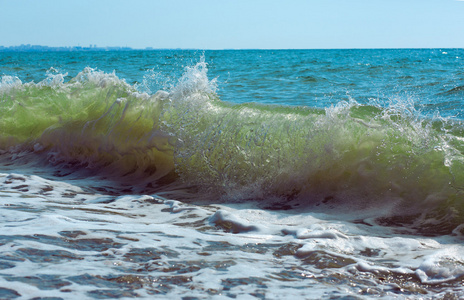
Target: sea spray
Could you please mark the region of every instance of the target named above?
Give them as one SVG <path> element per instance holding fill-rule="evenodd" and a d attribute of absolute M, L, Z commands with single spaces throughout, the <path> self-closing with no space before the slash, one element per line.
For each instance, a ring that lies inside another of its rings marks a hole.
<path fill-rule="evenodd" d="M 216 79 L 209 80 L 207 64 L 202 60 L 194 66 L 189 67 L 171 90 L 152 94 L 142 93 L 115 75 L 87 68 L 65 84 L 63 75 L 49 72 L 44 82 L 23 84 L 10 77 L 2 78 L 2 135 L 0 139 L 3 151 L 29 151 L 45 157 L 50 163 L 75 169 L 85 169 L 125 181 L 129 184 L 156 187 L 162 191 L 164 184 L 171 183 L 192 188 L 199 199 L 221 199 L 225 201 L 261 200 L 268 206 L 331 210 L 338 213 L 349 207 L 360 211 L 361 215 L 379 217 L 387 224 L 407 223 L 419 229 L 425 224 L 437 228 L 437 232 L 450 231 L 463 222 L 462 188 L 464 184 L 461 124 L 450 120 L 427 120 L 415 111 L 413 103 L 397 102 L 387 107 L 360 104 L 353 100 L 323 109 L 255 104 L 233 104 L 221 101 L 216 92 Z"/>
<path fill-rule="evenodd" d="M 460 167 L 463 154 L 448 144 L 449 139 L 455 142 L 460 139 L 445 132 L 442 120 L 424 120 L 411 102 L 397 102 L 386 108 L 372 105 L 361 105 L 354 101 L 340 103 L 324 110 L 295 107 L 267 106 L 256 104 L 233 105 L 221 102 L 207 84 L 206 69 L 198 66 L 187 71 L 181 82 L 189 82 L 185 89 L 182 84 L 170 95 L 171 103 L 162 116 L 167 130 L 178 139 L 174 157 L 176 164 L 176 171 L 184 181 L 199 187 L 213 198 L 221 197 L 227 200 L 243 200 L 272 199 L 280 204 L 313 207 L 321 205 L 339 212 L 349 208 L 389 217 L 394 216 L 396 221 L 414 223 L 417 218 L 425 218 L 429 226 L 433 223 L 451 223 L 451 229 L 462 222 L 462 178 L 454 175 Z M 419 228 L 423 225 L 422 221 L 415 225 Z M 442 151 L 442 146 L 450 150 Z"/>

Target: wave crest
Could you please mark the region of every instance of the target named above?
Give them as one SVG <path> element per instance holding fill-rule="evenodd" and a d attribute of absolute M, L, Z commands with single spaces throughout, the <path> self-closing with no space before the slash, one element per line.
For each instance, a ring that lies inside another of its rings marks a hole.
<path fill-rule="evenodd" d="M 28 151 L 45 158 L 53 164 L 78 169 L 83 168 L 131 183 L 170 188 L 167 183 L 194 187 L 198 198 L 219 199 L 226 201 L 260 200 L 268 206 L 345 211 L 347 207 L 358 214 L 381 216 L 386 224 L 407 223 L 417 227 L 438 223 L 448 231 L 464 222 L 464 129 L 460 122 L 437 118 L 430 120 L 421 118 L 409 102 L 398 102 L 384 108 L 374 104 L 362 106 L 354 101 L 340 103 L 325 110 L 305 107 L 267 106 L 253 103 L 236 105 L 219 101 L 216 80 L 208 80 L 207 64 L 202 60 L 194 66 L 189 67 L 171 90 L 152 94 L 140 92 L 117 76 L 87 68 L 68 82 L 64 82 L 65 75 L 51 69 L 46 79 L 38 83 L 23 83 L 17 78 L 2 76 L 0 88 L 0 110 L 1 120 L 0 148 L 4 152 Z"/>

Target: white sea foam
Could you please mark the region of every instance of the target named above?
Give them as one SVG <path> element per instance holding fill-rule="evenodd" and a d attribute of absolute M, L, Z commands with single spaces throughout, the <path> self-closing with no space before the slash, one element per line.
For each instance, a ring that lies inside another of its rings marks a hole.
<path fill-rule="evenodd" d="M 307 212 L 258 210 L 254 203 L 210 205 L 199 206 L 161 197 L 155 194 L 115 196 L 97 193 L 94 189 L 106 187 L 109 182 L 84 179 L 73 181 L 59 181 L 47 179 L 19 170 L 23 173 L 0 173 L 0 193 L 2 200 L 0 211 L 1 226 L 0 263 L 4 264 L 0 287 L 11 289 L 25 298 L 45 295 L 45 282 L 56 286 L 49 295 L 71 299 L 89 298 L 113 289 L 115 282 L 121 282 L 117 293 L 149 298 L 152 293 L 158 293 L 160 299 L 174 296 L 217 297 L 224 296 L 245 297 L 261 292 L 271 299 L 309 296 L 300 289 L 310 289 L 315 298 L 336 296 L 339 291 L 332 285 L 324 285 L 325 280 L 343 280 L 353 283 L 343 287 L 342 295 L 357 295 L 362 288 L 366 291 L 366 298 L 375 297 L 388 299 L 397 295 L 397 289 L 405 290 L 424 289 L 426 284 L 443 285 L 442 291 L 446 294 L 446 283 L 457 281 L 464 275 L 464 249 L 457 237 L 426 238 L 395 233 L 396 229 L 347 221 L 350 217 Z M 464 294 L 459 289 L 453 293 Z"/>
<path fill-rule="evenodd" d="M 0 95 L 3 94 L 7 94 L 13 89 L 18 88 L 22 86 L 22 82 L 19 78 L 15 76 L 10 76 L 4 75 L 1 77 L 0 86 Z"/>

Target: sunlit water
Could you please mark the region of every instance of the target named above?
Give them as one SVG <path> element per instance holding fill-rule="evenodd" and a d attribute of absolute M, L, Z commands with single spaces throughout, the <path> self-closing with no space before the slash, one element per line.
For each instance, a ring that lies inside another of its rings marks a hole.
<path fill-rule="evenodd" d="M 464 297 L 464 245 L 464 203 L 463 50 L 430 49 L 426 50 L 197 51 L 84 52 L 61 53 L 0 53 L 0 299 L 211 299 L 348 299 L 435 298 L 458 299 Z"/>

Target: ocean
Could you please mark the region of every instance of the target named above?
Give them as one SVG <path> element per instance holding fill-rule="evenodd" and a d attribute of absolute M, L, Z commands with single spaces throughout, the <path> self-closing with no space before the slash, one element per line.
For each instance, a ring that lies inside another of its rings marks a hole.
<path fill-rule="evenodd" d="M 159 50 L 44 52 L 0 52 L 0 299 L 414 299 L 461 299 L 464 295 L 464 49 L 349 49 L 345 50 Z"/>

